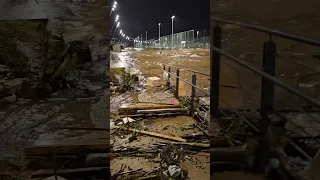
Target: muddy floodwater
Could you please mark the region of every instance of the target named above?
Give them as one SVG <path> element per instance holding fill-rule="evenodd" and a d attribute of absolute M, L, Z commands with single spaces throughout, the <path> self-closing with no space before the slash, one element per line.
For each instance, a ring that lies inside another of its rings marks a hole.
<path fill-rule="evenodd" d="M 164 51 L 162 55 L 157 51 L 150 50 L 144 51 L 137 49 L 126 48 L 122 52 L 112 53 L 112 57 L 110 63 L 111 68 L 124 68 L 127 73 L 135 74 L 139 76 L 139 80 L 138 85 L 131 90 L 123 93 L 112 92 L 110 101 L 111 109 L 111 121 L 116 124 L 119 117 L 117 110 L 123 105 L 133 105 L 139 103 L 169 104 L 177 100 L 171 91 L 167 91 L 161 87 L 150 88 L 146 86 L 146 78 L 155 76 L 163 79 L 163 69 L 160 63 L 171 63 L 167 60 L 172 56 L 176 56 L 175 65 L 179 65 L 179 60 L 180 56 L 189 52 L 174 52 Z M 147 131 L 177 137 L 181 137 L 187 134 L 192 134 L 203 133 L 193 125 L 199 123 L 191 117 L 184 116 L 177 117 L 151 118 L 133 118 L 135 121 L 130 127 Z M 144 157 L 144 154 L 135 154 L 137 155 L 118 156 L 111 159 L 111 174 L 114 175 L 119 172 L 123 164 L 127 164 L 133 170 L 141 169 L 146 172 L 151 172 L 156 169 L 165 165 L 161 163 L 159 157 L 149 156 Z M 204 179 L 210 179 L 210 154 L 207 152 L 196 152 L 191 153 L 187 151 L 180 165 L 181 168 L 188 172 L 188 178 L 196 180 L 200 175 Z M 130 141 L 132 134 L 115 131 L 115 135 L 111 135 L 111 143 L 114 149 L 128 148 L 126 149 L 139 148 L 144 150 L 156 148 L 158 143 L 168 143 L 173 141 L 144 135 L 138 135 L 136 140 Z M 200 59 L 208 60 L 208 52 L 200 49 L 196 52 L 203 55 L 202 59 L 200 55 L 190 61 L 195 62 Z M 205 62 L 200 66 L 200 70 L 208 72 Z M 201 85 L 205 88 L 208 88 L 208 83 L 204 78 Z M 192 55 L 190 52 L 188 55 Z"/>

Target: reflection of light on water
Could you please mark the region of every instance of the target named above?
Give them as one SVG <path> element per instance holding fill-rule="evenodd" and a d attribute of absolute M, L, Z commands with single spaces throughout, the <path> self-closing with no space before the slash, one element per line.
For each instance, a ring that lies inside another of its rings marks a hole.
<path fill-rule="evenodd" d="M 133 48 L 127 48 L 120 52 L 113 52 L 113 57 L 110 62 L 110 67 L 113 68 L 125 68 L 126 73 L 129 73 L 130 75 L 134 75 L 138 76 L 139 80 L 139 86 L 144 86 L 146 83 L 146 78 L 144 77 L 139 69 L 136 65 L 136 59 L 132 58 L 131 53 L 136 50 L 139 51 L 139 48 L 131 49 Z M 139 88 L 138 86 L 137 88 Z"/>

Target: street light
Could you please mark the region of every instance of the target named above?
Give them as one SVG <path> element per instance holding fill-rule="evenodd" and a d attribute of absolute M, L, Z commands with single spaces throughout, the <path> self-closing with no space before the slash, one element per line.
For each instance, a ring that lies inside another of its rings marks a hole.
<path fill-rule="evenodd" d="M 114 21 L 111 29 L 110 32 L 111 34 L 113 30 L 113 28 L 115 24 L 119 19 L 119 15 L 117 15 L 115 19 L 115 23 Z"/>
<path fill-rule="evenodd" d="M 111 15 L 114 10 L 115 12 L 115 10 L 117 6 L 117 2 L 115 1 L 114 3 L 111 11 L 110 14 Z"/>
<path fill-rule="evenodd" d="M 199 31 L 197 31 L 197 41 L 199 42 L 198 38 L 199 36 Z"/>
<path fill-rule="evenodd" d="M 117 29 L 120 25 L 120 22 L 118 22 L 116 28 L 116 29 L 111 37 L 112 39 L 117 31 Z"/>
<path fill-rule="evenodd" d="M 173 24 L 175 16 L 173 16 L 171 17 L 172 21 L 172 48 L 173 50 L 174 39 L 173 32 L 174 34 L 174 29 L 173 25 L 175 24 Z"/>
<path fill-rule="evenodd" d="M 161 32 L 161 23 L 158 23 L 159 29 L 159 45 L 161 46 L 160 40 Z"/>

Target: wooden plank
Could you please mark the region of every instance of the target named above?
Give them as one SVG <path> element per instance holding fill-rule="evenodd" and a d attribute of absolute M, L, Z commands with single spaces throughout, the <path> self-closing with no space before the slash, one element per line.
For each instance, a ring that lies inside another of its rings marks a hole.
<path fill-rule="evenodd" d="M 196 147 L 206 148 L 210 148 L 210 144 L 199 143 L 195 143 L 181 142 L 175 142 L 171 143 L 165 142 L 159 142 L 163 144 L 167 144 L 182 145 Z"/>
<path fill-rule="evenodd" d="M 171 140 L 181 142 L 186 142 L 186 139 L 185 139 L 178 137 L 171 136 L 167 135 L 160 134 L 158 133 L 150 132 L 142 130 L 138 130 L 129 128 L 124 128 L 119 126 L 115 126 L 115 128 L 122 129 L 134 132 L 140 133 L 146 135 L 157 137 L 159 138 Z"/>
<path fill-rule="evenodd" d="M 120 111 L 134 111 L 141 110 L 152 109 L 156 109 L 173 108 L 181 108 L 181 106 L 179 105 L 172 105 L 156 104 L 136 104 L 138 105 L 122 106 L 117 110 Z"/>
<path fill-rule="evenodd" d="M 137 114 L 147 114 L 162 113 L 187 113 L 187 109 L 183 108 L 170 108 L 168 109 L 159 109 L 143 110 L 139 110 L 138 109 Z"/>
<path fill-rule="evenodd" d="M 66 139 L 59 141 L 37 141 L 31 146 L 24 148 L 24 152 L 26 156 L 33 156 L 50 155 L 55 153 L 58 154 L 70 154 L 87 153 L 91 152 L 94 153 L 98 153 L 109 152 L 110 147 L 110 143 L 108 139 L 86 139 L 80 138 L 82 139 Z"/>
<path fill-rule="evenodd" d="M 109 173 L 109 167 L 88 167 L 90 168 L 86 168 L 68 169 L 63 169 L 57 170 L 57 175 L 63 176 L 77 177 L 82 177 L 92 175 L 94 175 L 98 173 L 104 173 L 106 174 L 106 178 Z M 35 178 L 51 176 L 54 175 L 54 170 L 52 169 L 42 169 L 37 171 L 32 174 L 31 178 Z"/>

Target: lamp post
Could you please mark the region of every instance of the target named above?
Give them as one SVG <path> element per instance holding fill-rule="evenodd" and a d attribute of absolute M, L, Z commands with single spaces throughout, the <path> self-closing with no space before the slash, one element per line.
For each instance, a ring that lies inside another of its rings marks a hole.
<path fill-rule="evenodd" d="M 147 49 L 147 30 L 146 32 L 146 45 L 145 45 Z"/>
<path fill-rule="evenodd" d="M 159 39 L 159 45 L 161 49 L 160 35 L 161 37 L 161 23 L 158 23 L 159 29 L 159 37 L 158 41 Z"/>
<path fill-rule="evenodd" d="M 199 42 L 199 31 L 197 31 L 197 42 Z"/>
<path fill-rule="evenodd" d="M 120 25 L 120 22 L 118 22 L 116 28 L 116 29 L 112 36 L 111 37 L 112 39 L 115 33 L 116 33 L 117 29 Z"/>
<path fill-rule="evenodd" d="M 114 10 L 115 12 L 115 10 L 117 6 L 117 1 L 114 2 L 111 12 L 110 11 L 110 16 Z"/>
<path fill-rule="evenodd" d="M 141 36 L 141 48 L 143 48 L 143 42 L 142 33 Z"/>
<path fill-rule="evenodd" d="M 117 15 L 115 19 L 115 22 L 114 22 L 110 31 L 111 33 L 113 30 L 114 25 L 119 19 L 119 15 Z"/>
<path fill-rule="evenodd" d="M 174 30 L 174 26 L 173 28 L 174 22 L 173 24 L 175 16 L 173 16 L 171 17 L 172 21 L 172 48 L 173 50 L 174 40 L 174 35 L 173 37 Z"/>

